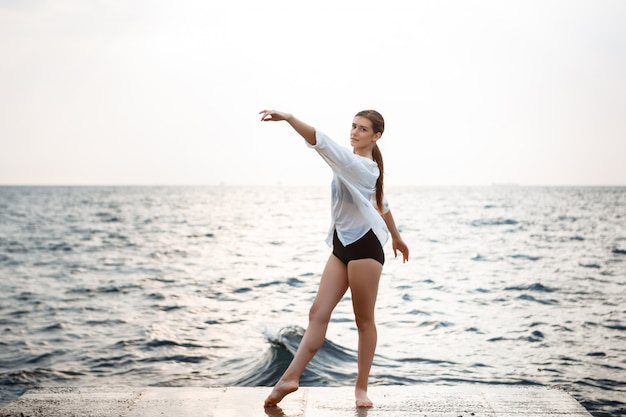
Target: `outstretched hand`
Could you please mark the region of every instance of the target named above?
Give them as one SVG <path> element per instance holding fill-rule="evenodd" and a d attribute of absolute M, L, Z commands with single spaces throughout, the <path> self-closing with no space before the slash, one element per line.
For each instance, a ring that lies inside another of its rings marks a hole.
<path fill-rule="evenodd" d="M 288 113 L 278 111 L 274 110 L 263 110 L 258 113 L 262 115 L 261 121 L 280 121 L 289 119 L 292 115 Z"/>

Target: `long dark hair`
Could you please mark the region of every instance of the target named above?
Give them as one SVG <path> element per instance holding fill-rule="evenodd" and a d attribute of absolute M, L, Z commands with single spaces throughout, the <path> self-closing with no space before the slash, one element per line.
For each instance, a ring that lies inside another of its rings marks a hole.
<path fill-rule="evenodd" d="M 375 144 L 372 153 L 372 157 L 377 164 L 380 172 L 379 176 L 376 182 L 376 204 L 379 211 L 383 214 L 383 197 L 384 193 L 383 189 L 384 177 L 384 166 L 382 154 L 377 144 Z M 374 133 L 378 133 L 383 134 L 385 122 L 383 116 L 375 110 L 364 110 L 357 113 L 355 117 L 359 116 L 364 117 L 371 121 Z"/>

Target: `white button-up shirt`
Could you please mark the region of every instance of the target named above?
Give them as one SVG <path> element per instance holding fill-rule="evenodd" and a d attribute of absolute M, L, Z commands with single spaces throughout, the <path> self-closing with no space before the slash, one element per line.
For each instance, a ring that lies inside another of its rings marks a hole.
<path fill-rule="evenodd" d="M 356 241 L 372 229 L 382 245 L 388 241 L 388 230 L 382 217 L 376 208 L 375 195 L 375 185 L 380 173 L 377 162 L 353 153 L 350 149 L 339 145 L 323 133 L 316 129 L 316 144 L 309 146 L 315 149 L 331 168 L 333 172 L 331 204 L 331 225 L 326 241 L 328 245 L 332 245 L 333 233 L 335 228 L 339 239 L 344 246 Z M 389 212 L 389 205 L 385 197 L 383 199 L 383 213 Z"/>

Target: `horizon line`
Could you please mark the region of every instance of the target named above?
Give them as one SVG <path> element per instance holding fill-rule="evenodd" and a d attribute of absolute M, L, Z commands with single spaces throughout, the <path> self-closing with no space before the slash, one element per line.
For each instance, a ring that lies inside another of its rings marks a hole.
<path fill-rule="evenodd" d="M 48 184 L 41 183 L 9 184 L 0 183 L 0 187 L 95 187 L 200 187 L 282 187 L 325 187 L 327 184 L 301 183 L 303 184 L 291 183 L 232 183 L 218 182 L 220 183 L 186 184 L 170 184 L 148 183 L 131 183 L 125 184 L 121 183 L 83 184 L 58 183 Z M 495 182 L 487 184 L 398 184 L 386 185 L 390 188 L 413 187 L 419 188 L 421 187 L 426 188 L 439 187 L 443 188 L 466 187 L 509 187 L 513 188 L 517 187 L 521 188 L 528 187 L 587 187 L 591 188 L 612 187 L 626 187 L 626 184 L 534 184 L 512 183 L 501 183 Z"/>

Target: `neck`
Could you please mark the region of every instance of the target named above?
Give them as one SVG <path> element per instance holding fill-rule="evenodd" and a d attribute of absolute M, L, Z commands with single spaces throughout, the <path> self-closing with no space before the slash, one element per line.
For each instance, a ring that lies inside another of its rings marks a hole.
<path fill-rule="evenodd" d="M 353 153 L 366 158 L 373 160 L 373 158 L 372 149 L 362 149 L 356 150 L 358 149 L 353 149 Z"/>

